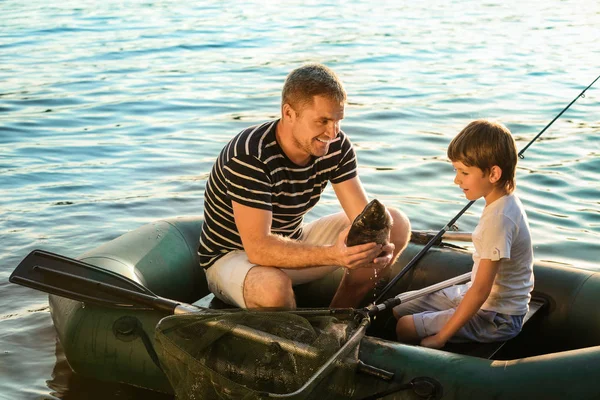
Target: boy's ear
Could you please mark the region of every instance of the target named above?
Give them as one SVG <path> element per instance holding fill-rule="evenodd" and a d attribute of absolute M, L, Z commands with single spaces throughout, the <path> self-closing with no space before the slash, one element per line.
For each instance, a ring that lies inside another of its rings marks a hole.
<path fill-rule="evenodd" d="M 489 179 L 492 184 L 494 184 L 499 181 L 502 175 L 502 170 L 499 166 L 495 165 L 490 168 Z"/>

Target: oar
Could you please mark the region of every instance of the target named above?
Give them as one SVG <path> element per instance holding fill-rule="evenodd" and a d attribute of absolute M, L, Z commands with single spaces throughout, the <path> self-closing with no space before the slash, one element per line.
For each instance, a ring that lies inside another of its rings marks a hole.
<path fill-rule="evenodd" d="M 124 276 L 103 268 L 75 259 L 42 250 L 33 250 L 29 255 L 25 257 L 9 277 L 9 282 L 79 301 L 108 307 L 134 310 L 139 309 L 153 309 L 166 312 L 170 314 L 178 314 L 203 311 L 208 309 L 173 300 L 158 296 L 147 288 Z M 419 290 L 400 294 L 395 297 L 402 301 L 408 301 L 416 298 L 469 279 L 470 272 Z M 349 311 L 349 309 L 322 309 L 323 313 L 330 314 L 342 311 Z M 305 310 L 299 309 L 295 313 L 316 313 L 319 309 Z"/>
<path fill-rule="evenodd" d="M 9 278 L 10 282 L 78 301 L 114 308 L 133 310 L 144 309 L 152 309 L 165 312 L 169 314 L 180 314 L 192 312 L 210 311 L 203 308 L 161 297 L 155 294 L 145 287 L 124 276 L 82 261 L 41 250 L 33 250 L 17 267 Z M 287 340 L 240 325 L 240 326 L 223 326 L 222 328 L 237 336 L 267 344 L 277 341 L 284 349 L 303 355 L 317 356 L 316 350 L 307 345 Z M 207 324 L 215 327 L 219 322 L 212 321 Z"/>
<path fill-rule="evenodd" d="M 450 228 L 471 206 L 476 201 L 470 201 L 461 211 L 432 238 L 425 245 L 418 254 L 416 254 L 413 258 L 383 289 L 374 302 L 374 304 L 379 303 L 385 295 L 395 284 L 401 278 L 419 262 L 424 255 L 433 245 L 437 244 Z M 524 158 L 523 154 L 562 114 L 574 104 L 576 100 L 585 95 L 585 92 L 600 78 L 600 74 L 595 80 L 584 89 L 549 123 L 518 153 L 518 157 L 522 159 Z"/>
<path fill-rule="evenodd" d="M 42 250 L 34 250 L 25 257 L 9 277 L 10 282 L 78 301 L 109 307 L 132 310 L 141 309 L 153 309 L 171 314 L 179 314 L 204 311 L 215 312 L 215 311 L 158 296 L 147 288 L 124 276 L 79 260 L 70 258 Z M 276 342 L 285 349 L 294 353 L 314 357 L 318 352 L 310 346 L 270 335 L 245 326 L 220 326 L 236 336 L 266 344 Z M 401 294 L 382 304 L 388 305 L 391 300 L 398 304 L 468 280 L 471 273 L 467 273 L 419 290 Z M 347 309 L 312 309 L 293 311 L 299 314 L 320 314 L 328 315 L 351 310 Z M 381 307 L 372 306 L 367 313 L 374 315 Z M 212 322 L 208 324 L 219 328 L 218 322 Z"/>
<path fill-rule="evenodd" d="M 82 261 L 41 250 L 33 250 L 29 255 L 25 257 L 9 277 L 10 282 L 75 300 L 104 306 L 129 309 L 154 309 L 168 312 L 170 314 L 177 314 L 199 310 L 200 308 L 158 296 L 142 285 L 124 276 Z"/>

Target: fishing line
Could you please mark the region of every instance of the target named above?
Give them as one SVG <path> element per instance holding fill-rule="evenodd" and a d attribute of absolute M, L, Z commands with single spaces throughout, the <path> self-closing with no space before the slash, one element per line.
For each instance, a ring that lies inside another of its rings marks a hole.
<path fill-rule="evenodd" d="M 423 256 L 450 228 L 471 206 L 476 200 L 472 200 L 426 244 L 416 256 L 385 286 L 382 291 L 373 303 L 374 305 L 380 302 L 383 297 L 399 279 L 401 279 Z M 553 123 L 581 97 L 584 97 L 585 92 L 600 78 L 600 74 L 593 82 L 584 89 L 549 123 L 517 154 L 520 159 L 524 159 L 524 153 Z M 395 298 L 384 301 L 384 308 L 377 308 L 378 311 L 400 304 L 400 300 Z M 366 307 L 368 308 L 370 314 L 374 313 L 373 306 Z"/>

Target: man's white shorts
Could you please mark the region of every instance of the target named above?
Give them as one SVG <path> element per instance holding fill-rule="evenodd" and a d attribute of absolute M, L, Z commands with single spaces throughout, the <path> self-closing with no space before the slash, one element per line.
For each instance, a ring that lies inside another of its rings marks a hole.
<path fill-rule="evenodd" d="M 243 295 L 244 282 L 248 273 L 255 265 L 249 262 L 246 253 L 242 250 L 237 250 L 229 253 L 219 259 L 206 270 L 206 275 L 208 286 L 212 293 L 220 299 L 229 304 L 244 308 L 246 304 Z M 315 245 L 330 245 L 334 244 L 342 230 L 350 223 L 344 212 L 340 212 L 316 220 L 304 226 L 302 234 L 298 241 Z M 291 278 L 293 286 L 318 279 L 334 271 L 339 266 L 323 266 L 317 267 L 294 269 L 280 269 Z"/>

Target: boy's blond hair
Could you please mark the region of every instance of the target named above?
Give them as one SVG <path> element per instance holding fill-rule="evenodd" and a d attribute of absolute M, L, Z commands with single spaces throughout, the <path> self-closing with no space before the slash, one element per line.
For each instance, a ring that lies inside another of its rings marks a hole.
<path fill-rule="evenodd" d="M 516 145 L 510 131 L 503 124 L 481 119 L 469 123 L 451 142 L 447 151 L 448 158 L 453 162 L 461 162 L 468 167 L 474 166 L 480 169 L 485 173 L 489 173 L 492 167 L 496 165 L 502 170 L 502 175 L 496 184 L 506 189 L 509 194 L 516 188 L 515 173 L 517 161 L 517 154 Z"/>
<path fill-rule="evenodd" d="M 346 102 L 347 97 L 346 92 L 341 82 L 333 70 L 321 64 L 307 64 L 292 71 L 287 77 L 282 90 L 282 101 L 281 105 L 288 104 L 299 114 L 306 105 L 311 105 L 314 96 L 322 95 L 334 100 L 341 104 Z"/>

